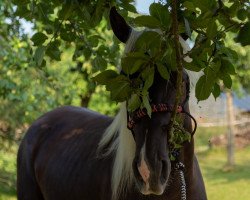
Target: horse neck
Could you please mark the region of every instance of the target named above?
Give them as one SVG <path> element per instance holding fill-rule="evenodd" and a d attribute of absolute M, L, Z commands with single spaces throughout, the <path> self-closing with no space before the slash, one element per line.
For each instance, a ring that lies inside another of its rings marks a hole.
<path fill-rule="evenodd" d="M 194 169 L 193 168 L 194 152 L 194 140 L 195 139 L 191 138 L 191 141 L 186 143 L 183 147 L 181 153 L 181 158 L 180 160 L 184 163 L 186 170 L 190 171 L 191 172 L 190 170 Z"/>
<path fill-rule="evenodd" d="M 183 147 L 181 151 L 181 153 L 180 160 L 184 163 L 186 171 L 189 173 L 192 173 L 193 168 L 194 154 L 194 138 L 192 137 L 190 142 L 186 142 Z M 193 129 L 192 123 L 190 117 L 186 116 L 185 115 L 184 123 L 184 127 L 188 132 L 192 133 Z M 185 107 L 185 109 L 188 113 L 189 112 L 189 108 L 188 103 Z"/>

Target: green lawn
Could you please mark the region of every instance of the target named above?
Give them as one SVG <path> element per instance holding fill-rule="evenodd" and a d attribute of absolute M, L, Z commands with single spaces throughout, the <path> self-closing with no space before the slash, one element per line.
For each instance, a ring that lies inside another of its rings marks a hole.
<path fill-rule="evenodd" d="M 16 175 L 15 177 L 16 171 L 15 173 L 16 165 L 16 161 L 15 163 L 16 157 L 16 150 L 12 150 L 11 152 L 7 152 L 3 150 L 0 150 L 0 200 L 16 200 L 15 196 L 16 192 L 15 185 Z"/>
<path fill-rule="evenodd" d="M 250 147 L 243 149 L 237 149 L 235 155 L 236 165 L 234 169 L 230 171 L 225 169 L 226 157 L 226 153 L 225 149 L 218 148 L 201 153 L 198 154 L 198 160 L 199 160 L 205 182 L 208 198 L 210 200 L 230 200 L 234 199 L 239 200 L 249 200 L 250 194 L 249 185 L 250 187 Z"/>
<path fill-rule="evenodd" d="M 197 153 L 200 164 L 204 178 L 206 186 L 208 197 L 209 200 L 230 200 L 234 199 L 239 200 L 248 200 L 250 196 L 250 188 L 249 190 L 250 182 L 250 146 L 246 148 L 242 149 L 236 149 L 235 159 L 236 161 L 236 165 L 234 169 L 230 171 L 225 171 L 226 157 L 226 150 L 222 148 L 208 149 L 208 142 L 211 136 L 223 133 L 227 129 L 223 128 L 216 128 L 208 129 L 200 128 L 197 132 L 195 137 L 198 153 Z M 15 195 L 15 162 L 16 152 L 15 148 L 10 152 L 6 152 L 0 149 L 0 200 L 16 200 Z"/>
<path fill-rule="evenodd" d="M 225 134 L 227 131 L 226 127 L 214 127 L 208 128 L 198 127 L 198 128 L 194 136 L 195 137 L 195 141 L 196 151 L 204 151 L 208 149 L 211 137 L 217 135 Z"/>
<path fill-rule="evenodd" d="M 249 188 L 250 184 L 250 146 L 244 149 L 236 149 L 235 155 L 235 159 L 236 165 L 234 169 L 230 171 L 226 169 L 226 163 L 227 157 L 225 148 L 217 148 L 209 149 L 209 141 L 212 136 L 226 133 L 226 127 L 214 127 L 212 128 L 198 128 L 195 136 L 196 148 L 198 158 L 202 171 L 204 179 L 209 200 L 230 200 L 234 199 L 239 200 L 248 200 L 250 196 L 250 192 Z"/>

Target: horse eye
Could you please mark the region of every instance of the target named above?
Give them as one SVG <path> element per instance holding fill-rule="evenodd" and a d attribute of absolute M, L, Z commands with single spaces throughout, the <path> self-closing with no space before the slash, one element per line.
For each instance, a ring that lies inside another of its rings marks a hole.
<path fill-rule="evenodd" d="M 166 125 L 162 125 L 161 127 L 163 132 L 167 132 L 168 128 L 168 126 Z"/>

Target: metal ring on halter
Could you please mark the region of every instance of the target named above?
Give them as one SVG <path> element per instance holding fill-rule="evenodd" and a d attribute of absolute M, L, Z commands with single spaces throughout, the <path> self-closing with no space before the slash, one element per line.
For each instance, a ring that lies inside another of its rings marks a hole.
<path fill-rule="evenodd" d="M 184 113 L 193 120 L 194 124 L 194 129 L 191 133 L 192 137 L 195 133 L 197 128 L 197 123 L 195 119 L 191 114 L 184 110 L 183 111 L 182 113 Z"/>

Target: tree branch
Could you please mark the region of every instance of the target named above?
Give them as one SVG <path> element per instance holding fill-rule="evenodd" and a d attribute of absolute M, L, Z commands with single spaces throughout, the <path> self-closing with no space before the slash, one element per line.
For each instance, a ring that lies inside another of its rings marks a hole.
<path fill-rule="evenodd" d="M 174 130 L 174 126 L 173 126 L 175 121 L 177 110 L 177 108 L 181 99 L 182 93 L 182 77 L 183 67 L 182 58 L 179 40 L 178 25 L 178 18 L 177 14 L 178 6 L 178 0 L 172 0 L 172 33 L 174 37 L 174 44 L 176 55 L 177 74 L 176 89 L 176 96 L 175 100 L 174 107 L 171 118 L 170 123 L 170 135 L 172 135 Z"/>

